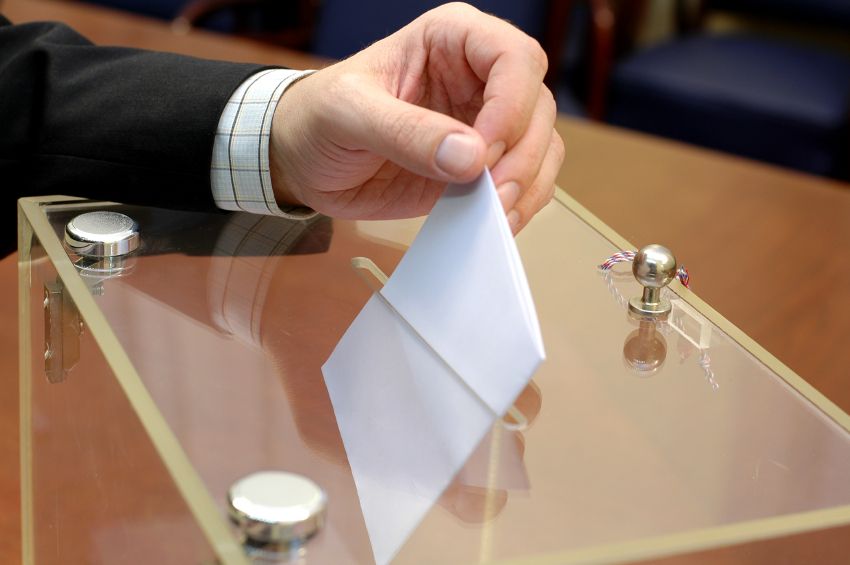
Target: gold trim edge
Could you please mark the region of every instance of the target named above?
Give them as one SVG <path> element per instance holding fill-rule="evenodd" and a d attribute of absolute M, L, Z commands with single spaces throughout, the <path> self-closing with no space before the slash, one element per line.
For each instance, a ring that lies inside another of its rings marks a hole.
<path fill-rule="evenodd" d="M 850 505 L 741 522 L 666 535 L 645 538 L 520 558 L 495 561 L 492 565 L 571 565 L 577 563 L 597 565 L 634 562 L 657 558 L 685 555 L 695 552 L 778 538 L 787 535 L 798 534 L 850 524 Z"/>
<path fill-rule="evenodd" d="M 17 211 L 18 223 L 18 333 L 19 427 L 20 517 L 21 533 L 21 562 L 25 565 L 29 565 L 35 562 L 34 530 L 33 518 L 32 447 L 32 425 L 31 388 L 30 377 L 32 373 L 32 358 L 30 322 L 30 295 L 31 279 L 30 272 L 32 229 L 22 210 L 19 206 Z"/>

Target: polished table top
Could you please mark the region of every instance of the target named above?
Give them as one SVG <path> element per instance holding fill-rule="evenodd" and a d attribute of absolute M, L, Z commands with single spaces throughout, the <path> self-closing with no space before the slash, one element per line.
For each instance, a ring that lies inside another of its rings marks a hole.
<path fill-rule="evenodd" d="M 558 184 L 636 245 L 656 241 L 671 247 L 691 270 L 695 291 L 732 321 L 846 410 L 850 404 L 850 392 L 842 381 L 850 355 L 843 343 L 850 332 L 850 298 L 846 292 L 850 274 L 850 262 L 841 259 L 850 251 L 850 192 L 845 185 L 593 124 L 563 119 L 557 124 L 567 144 L 567 158 Z M 196 55 L 301 66 L 317 66 L 311 59 L 264 46 L 197 32 L 178 36 L 160 23 L 76 5 L 19 0 L 3 3 L 4 13 L 14 21 L 57 19 L 66 21 L 97 42 L 173 50 Z"/>

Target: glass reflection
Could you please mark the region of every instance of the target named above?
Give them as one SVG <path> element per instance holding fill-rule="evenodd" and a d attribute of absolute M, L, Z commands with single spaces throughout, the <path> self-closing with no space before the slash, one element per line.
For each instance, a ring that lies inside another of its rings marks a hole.
<path fill-rule="evenodd" d="M 650 376 L 656 373 L 666 360 L 667 346 L 664 336 L 655 329 L 660 322 L 647 319 L 638 319 L 639 328 L 630 333 L 625 340 L 623 347 L 623 355 L 626 366 L 642 377 Z"/>
<path fill-rule="evenodd" d="M 87 257 L 74 254 L 69 249 L 68 254 L 80 277 L 86 284 L 91 294 L 98 296 L 104 294 L 104 281 L 131 274 L 137 263 L 137 257 L 132 254 L 127 256 L 100 258 Z"/>
<path fill-rule="evenodd" d="M 389 555 L 398 550 L 421 519 L 435 505 L 466 524 L 482 524 L 502 513 L 511 492 L 526 492 L 530 487 L 523 460 L 525 444 L 521 431 L 529 427 L 541 408 L 541 395 L 536 385 L 527 387 L 502 423 L 489 411 L 458 444 L 457 436 L 471 410 L 464 405 L 438 418 L 434 414 L 445 409 L 439 388 L 423 394 L 421 377 L 440 378 L 427 370 L 427 363 L 404 362 L 415 369 L 412 377 L 399 370 L 392 376 L 403 396 L 404 387 L 419 387 L 409 391 L 419 408 L 395 402 L 403 413 L 416 412 L 424 417 L 402 435 L 408 448 L 421 450 L 414 461 L 431 461 L 432 467 L 416 465 L 410 468 L 371 464 L 359 475 L 360 462 L 371 455 L 346 451 L 342 439 L 363 431 L 342 424 L 339 410 L 318 371 L 370 292 L 349 264 L 355 248 L 389 271 L 401 257 L 404 249 L 381 242 L 357 240 L 352 223 L 335 224 L 325 217 L 306 223 L 234 213 L 224 221 L 211 216 L 214 228 L 207 226 L 207 237 L 214 235 L 212 244 L 202 246 L 187 233 L 198 230 L 196 223 L 167 222 L 183 234 L 158 235 L 163 228 L 145 231 L 144 214 L 140 221 L 145 235 L 143 260 L 114 280 L 103 279 L 99 301 L 107 312 L 123 312 L 124 324 L 116 317 L 116 330 L 133 354 L 154 395 L 164 395 L 197 374 L 206 404 L 224 392 L 205 381 L 209 371 L 183 373 L 177 382 L 162 371 L 166 344 L 185 363 L 180 347 L 212 329 L 223 339 L 245 344 L 271 362 L 288 404 L 299 439 L 324 462 L 332 464 L 336 472 L 313 466 L 304 472 L 330 490 L 333 509 L 364 521 L 369 543 Z M 217 461 L 207 472 L 219 482 L 233 481 L 233 476 L 257 468 L 251 457 L 244 462 L 252 467 L 243 469 L 233 448 L 226 467 L 213 452 L 195 452 L 190 441 L 186 446 L 195 457 Z M 147 296 L 205 327 L 191 338 L 172 324 L 161 324 Z M 402 419 L 386 412 L 397 398 L 383 391 L 370 400 L 384 427 Z M 365 478 L 377 470 L 383 473 L 378 489 L 416 484 L 409 497 L 375 494 Z M 239 380 L 247 387 L 247 372 L 260 368 L 244 352 L 234 364 L 212 361 L 220 368 L 241 364 Z M 380 453 L 405 452 L 379 440 L 379 433 L 367 433 L 368 442 Z M 174 423 L 185 419 L 187 407 L 171 402 L 163 407 Z M 187 255 L 174 255 L 169 239 L 183 237 L 191 244 Z M 248 413 L 231 394 L 228 412 L 244 415 Z M 233 346 L 221 344 L 218 352 L 209 351 L 206 356 L 213 360 Z M 371 334 L 365 340 L 382 350 L 388 345 Z M 347 482 L 329 482 L 339 471 L 351 474 Z M 399 339 L 413 349 L 420 346 L 409 336 Z M 313 541 L 307 548 L 313 557 L 322 560 Z M 194 253 L 211 255 L 212 261 L 195 261 Z M 157 326 L 156 337 L 143 330 Z M 163 212 L 167 219 L 180 212 Z M 432 458 L 422 446 L 430 445 Z M 282 470 L 299 470 L 283 464 Z"/>
<path fill-rule="evenodd" d="M 618 286 L 635 282 L 631 271 L 618 271 L 611 269 L 600 273 L 612 298 L 626 313 L 626 318 L 636 329 L 629 333 L 624 340 L 622 352 L 624 366 L 630 371 L 642 377 L 656 375 L 663 368 L 668 352 L 668 339 L 674 339 L 679 365 L 683 365 L 692 357 L 700 368 L 706 382 L 713 391 L 718 391 L 720 385 L 712 367 L 709 350 L 712 345 L 712 324 L 684 301 L 668 290 L 664 290 L 672 305 L 672 310 L 667 318 L 655 319 L 641 316 L 628 310 L 628 300 Z"/>

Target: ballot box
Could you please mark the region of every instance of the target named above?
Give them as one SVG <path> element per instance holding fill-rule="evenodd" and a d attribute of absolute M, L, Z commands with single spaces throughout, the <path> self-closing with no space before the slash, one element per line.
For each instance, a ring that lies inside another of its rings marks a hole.
<path fill-rule="evenodd" d="M 23 199 L 19 206 L 21 427 L 23 546 L 25 563 L 186 564 L 513 563 L 712 562 L 762 556 L 764 561 L 848 539 L 850 519 L 850 417 L 675 280 L 659 292 L 671 307 L 663 316 L 641 315 L 628 305 L 645 293 L 628 262 L 600 271 L 604 259 L 633 247 L 561 191 L 516 239 L 548 357 L 505 414 L 496 414 L 481 440 L 458 462 L 451 446 L 468 428 L 477 394 L 463 387 L 432 387 L 427 378 L 411 382 L 404 362 L 377 387 L 352 380 L 349 392 L 331 399 L 321 369 L 361 309 L 393 271 L 422 225 L 422 220 L 359 222 L 317 217 L 304 221 L 250 215 L 182 212 L 56 197 Z M 378 368 L 391 340 L 377 332 L 357 365 Z M 75 233 L 86 230 L 112 234 L 99 244 L 80 240 Z M 358 465 L 347 438 L 362 420 L 359 442 Z M 338 417 L 349 398 L 362 402 Z M 409 361 L 414 373 L 431 361 Z M 453 293 L 438 282 L 432 292 Z M 453 312 L 438 312 L 451 325 Z"/>

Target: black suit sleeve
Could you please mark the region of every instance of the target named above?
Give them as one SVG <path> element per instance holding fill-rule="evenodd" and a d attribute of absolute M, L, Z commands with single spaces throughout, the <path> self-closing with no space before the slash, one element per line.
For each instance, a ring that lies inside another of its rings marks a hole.
<path fill-rule="evenodd" d="M 54 23 L 34 23 L 14 25 L 0 16 L 0 191 L 1 219 L 5 224 L 0 232 L 1 252 L 14 244 L 15 200 L 24 195 L 63 194 L 164 207 L 205 210 L 214 209 L 209 183 L 212 146 L 217 123 L 228 98 L 243 80 L 264 67 L 253 65 L 208 61 L 174 54 L 95 46 L 65 25 Z"/>

